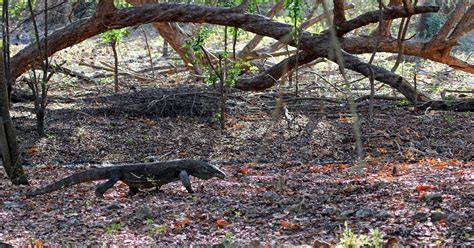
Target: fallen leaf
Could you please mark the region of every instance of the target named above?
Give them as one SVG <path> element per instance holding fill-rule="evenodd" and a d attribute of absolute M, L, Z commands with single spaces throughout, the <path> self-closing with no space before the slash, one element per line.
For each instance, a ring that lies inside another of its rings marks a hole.
<path fill-rule="evenodd" d="M 283 228 L 289 228 L 290 224 L 289 222 L 282 220 L 281 219 L 280 223 Z"/>
<path fill-rule="evenodd" d="M 174 229 L 180 229 L 184 227 L 190 223 L 189 219 L 186 218 L 181 220 L 176 220 L 174 224 L 172 224 L 171 228 Z"/>
<path fill-rule="evenodd" d="M 352 121 L 350 117 L 341 117 L 337 120 L 340 122 L 345 123 L 350 123 Z"/>
<path fill-rule="evenodd" d="M 244 126 L 240 124 L 235 124 L 234 128 L 237 129 L 242 129 Z"/>
<path fill-rule="evenodd" d="M 38 248 L 43 247 L 43 245 L 42 241 L 38 240 L 37 240 L 35 244 L 35 248 L 36 247 Z"/>
<path fill-rule="evenodd" d="M 28 149 L 27 148 L 26 154 L 29 156 L 31 156 L 37 153 L 38 151 L 38 149 L 36 145 L 33 145 L 33 146 Z"/>
<path fill-rule="evenodd" d="M 331 244 L 328 243 L 323 241 L 317 240 L 314 242 L 312 247 L 319 248 L 328 248 L 332 247 Z"/>
<path fill-rule="evenodd" d="M 344 194 L 349 194 L 353 192 L 354 190 L 354 189 L 350 183 L 348 186 L 347 184 L 347 186 L 343 188 L 341 192 Z"/>
<path fill-rule="evenodd" d="M 301 229 L 300 228 L 298 224 L 291 223 L 287 221 L 283 220 L 281 220 L 280 223 L 280 225 L 284 228 L 282 229 L 295 230 Z"/>
<path fill-rule="evenodd" d="M 462 162 L 458 160 L 452 159 L 454 160 L 451 160 L 447 161 L 447 164 L 451 166 L 460 165 L 462 165 Z"/>
<path fill-rule="evenodd" d="M 249 173 L 250 169 L 246 167 L 242 168 L 239 169 L 239 173 L 246 175 Z"/>
<path fill-rule="evenodd" d="M 425 191 L 431 189 L 437 189 L 437 187 L 432 185 L 420 185 L 416 186 L 415 190 L 419 192 L 421 191 Z"/>
<path fill-rule="evenodd" d="M 216 221 L 216 225 L 220 228 L 222 228 L 229 225 L 230 223 L 228 221 L 221 219 L 220 219 Z"/>
<path fill-rule="evenodd" d="M 398 238 L 394 237 L 392 237 L 388 239 L 385 245 L 385 246 L 390 248 L 395 247 L 399 247 L 399 242 Z"/>
<path fill-rule="evenodd" d="M 157 121 L 152 119 L 144 119 L 143 122 L 148 125 L 151 126 L 155 126 L 157 123 Z"/>
<path fill-rule="evenodd" d="M 418 196 L 418 199 L 422 200 L 426 197 L 427 193 L 426 191 L 422 191 Z"/>
<path fill-rule="evenodd" d="M 376 150 L 380 153 L 385 153 L 388 151 L 384 148 L 376 148 Z"/>
<path fill-rule="evenodd" d="M 181 151 L 177 153 L 179 154 L 177 155 L 184 156 L 188 156 L 189 155 L 187 151 Z"/>

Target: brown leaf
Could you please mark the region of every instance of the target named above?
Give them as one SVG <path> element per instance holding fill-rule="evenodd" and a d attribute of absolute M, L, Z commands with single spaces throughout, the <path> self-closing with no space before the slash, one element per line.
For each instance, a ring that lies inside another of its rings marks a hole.
<path fill-rule="evenodd" d="M 245 168 L 240 168 L 239 171 L 239 173 L 246 175 L 250 172 L 250 169 L 247 167 L 243 167 Z"/>
<path fill-rule="evenodd" d="M 244 126 L 240 124 L 235 124 L 234 128 L 238 130 L 238 129 L 242 129 Z"/>
<path fill-rule="evenodd" d="M 385 246 L 390 248 L 395 247 L 399 247 L 399 242 L 398 238 L 394 237 L 392 237 L 388 239 Z"/>
<path fill-rule="evenodd" d="M 280 224 L 283 228 L 284 229 L 292 230 L 296 230 L 300 229 L 300 226 L 297 224 L 291 223 L 287 221 L 283 220 L 282 221 L 281 219 Z"/>
<path fill-rule="evenodd" d="M 345 123 L 349 123 L 353 120 L 349 117 L 341 117 L 337 120 L 340 122 Z"/>
<path fill-rule="evenodd" d="M 43 245 L 42 241 L 38 240 L 37 240 L 35 244 L 35 248 L 39 248 L 44 246 Z"/>
<path fill-rule="evenodd" d="M 313 243 L 313 247 L 318 248 L 328 248 L 333 247 L 328 243 L 323 241 L 317 240 Z"/>
<path fill-rule="evenodd" d="M 184 227 L 190 223 L 190 220 L 186 218 L 181 220 L 176 220 L 174 224 L 172 224 L 171 228 L 174 229 L 180 229 Z"/>
<path fill-rule="evenodd" d="M 223 219 L 220 219 L 216 221 L 216 225 L 220 228 L 222 228 L 231 224 L 227 221 Z"/>
<path fill-rule="evenodd" d="M 421 191 L 425 191 L 431 189 L 437 189 L 437 187 L 432 185 L 420 185 L 416 186 L 415 190 L 419 192 Z"/>
<path fill-rule="evenodd" d="M 33 146 L 28 149 L 27 148 L 26 154 L 29 156 L 31 156 L 37 153 L 38 151 L 38 149 L 36 145 L 33 145 Z"/>

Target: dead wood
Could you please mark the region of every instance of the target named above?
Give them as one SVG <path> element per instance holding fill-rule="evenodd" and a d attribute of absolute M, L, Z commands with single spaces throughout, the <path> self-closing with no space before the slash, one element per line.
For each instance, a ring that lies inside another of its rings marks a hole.
<path fill-rule="evenodd" d="M 94 80 L 91 78 L 80 72 L 74 71 L 63 66 L 57 65 L 51 65 L 50 68 L 50 70 L 52 70 L 58 73 L 62 73 L 68 76 L 77 78 L 77 79 L 85 81 L 90 83 L 94 83 Z"/>
<path fill-rule="evenodd" d="M 217 112 L 219 99 L 218 95 L 211 88 L 197 87 L 180 87 L 178 88 L 146 88 L 126 93 L 94 98 L 96 102 L 104 102 L 105 107 L 91 110 L 89 111 L 96 111 L 110 115 L 140 117 L 138 116 L 157 117 L 195 116 L 212 117 Z"/>
<path fill-rule="evenodd" d="M 474 98 L 469 98 L 471 99 L 448 100 L 436 100 L 428 101 L 419 106 L 418 108 L 424 110 L 429 109 L 438 110 L 457 111 L 461 112 L 470 111 L 474 111 Z"/>
<path fill-rule="evenodd" d="M 129 71 L 125 71 L 125 70 L 120 68 L 118 74 L 121 75 L 129 76 L 141 81 L 157 81 L 160 80 L 155 78 L 138 75 L 137 73 Z M 80 62 L 79 65 L 82 66 L 90 67 L 90 68 L 103 70 L 111 72 L 115 71 L 114 70 L 111 65 L 104 62 L 100 62 L 104 64 L 104 66 L 100 66 L 87 63 L 83 62 Z M 104 75 L 102 76 L 106 76 L 108 75 Z"/>
<path fill-rule="evenodd" d="M 398 101 L 406 100 L 406 98 L 402 97 L 389 96 L 383 95 L 375 95 L 374 94 L 373 99 L 381 100 Z M 355 100 L 356 104 L 358 102 L 360 102 L 371 99 L 370 98 L 370 95 L 364 95 L 366 96 L 362 96 L 356 99 Z"/>

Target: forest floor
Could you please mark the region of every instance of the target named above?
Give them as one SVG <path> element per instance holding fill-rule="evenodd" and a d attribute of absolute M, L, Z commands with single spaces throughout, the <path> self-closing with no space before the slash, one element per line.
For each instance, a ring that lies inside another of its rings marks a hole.
<path fill-rule="evenodd" d="M 258 93 L 233 92 L 228 99 L 225 130 L 221 130 L 216 115 L 219 97 L 207 88 L 185 83 L 185 76 L 179 74 L 163 77 L 164 84 L 146 84 L 127 81 L 119 94 L 111 93 L 112 85 L 60 84 L 51 91 L 51 102 L 46 119 L 46 137 L 40 139 L 36 133 L 31 100 L 15 103 L 12 110 L 30 186 L 12 186 L 2 169 L 0 173 L 0 195 L 9 195 L 0 199 L 0 240 L 18 246 L 41 243 L 45 245 L 195 245 L 199 244 L 228 246 L 233 244 L 259 246 L 289 244 L 293 245 L 335 244 L 350 230 L 359 235 L 367 235 L 373 244 L 379 240 L 406 245 L 474 245 L 474 169 L 472 159 L 474 155 L 474 119 L 472 114 L 442 111 L 415 111 L 403 101 L 376 101 L 373 119 L 369 118 L 367 101 L 358 102 L 358 109 L 362 144 L 367 163 L 363 168 L 356 166 L 355 138 L 352 131 L 354 119 L 344 102 L 329 102 L 309 89 L 296 98 L 290 87 Z M 31 198 L 14 195 L 40 187 L 78 171 L 103 165 L 141 162 L 149 156 L 163 160 L 190 158 L 209 160 L 227 173 L 225 180 L 212 179 L 207 181 L 191 178 L 196 194 L 188 194 L 179 182 L 164 185 L 159 192 L 148 191 L 128 198 L 126 185 L 119 183 L 102 198 L 94 197 L 94 183 L 87 183 Z M 472 86 L 470 79 L 453 71 L 435 75 Z M 319 85 L 307 76 L 300 86 L 306 89 Z M 323 67 L 320 74 L 327 76 L 337 73 L 337 69 Z"/>

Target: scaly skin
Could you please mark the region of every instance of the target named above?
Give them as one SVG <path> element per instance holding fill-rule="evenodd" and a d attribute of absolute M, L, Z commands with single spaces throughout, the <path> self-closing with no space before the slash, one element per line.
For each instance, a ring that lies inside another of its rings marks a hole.
<path fill-rule="evenodd" d="M 27 193 L 26 196 L 34 196 L 47 193 L 58 190 L 64 187 L 75 185 L 80 183 L 101 180 L 109 180 L 104 183 L 99 185 L 95 192 L 96 196 L 102 197 L 106 190 L 112 187 L 118 181 L 122 181 L 130 187 L 129 195 L 135 194 L 141 188 L 161 187 L 163 185 L 171 182 L 180 180 L 186 188 L 189 193 L 193 193 L 189 177 L 190 175 L 201 179 L 209 179 L 214 177 L 225 178 L 225 173 L 212 165 L 202 161 L 185 159 L 183 160 L 177 160 L 139 164 L 132 164 L 93 169 L 77 173 L 44 187 Z"/>

